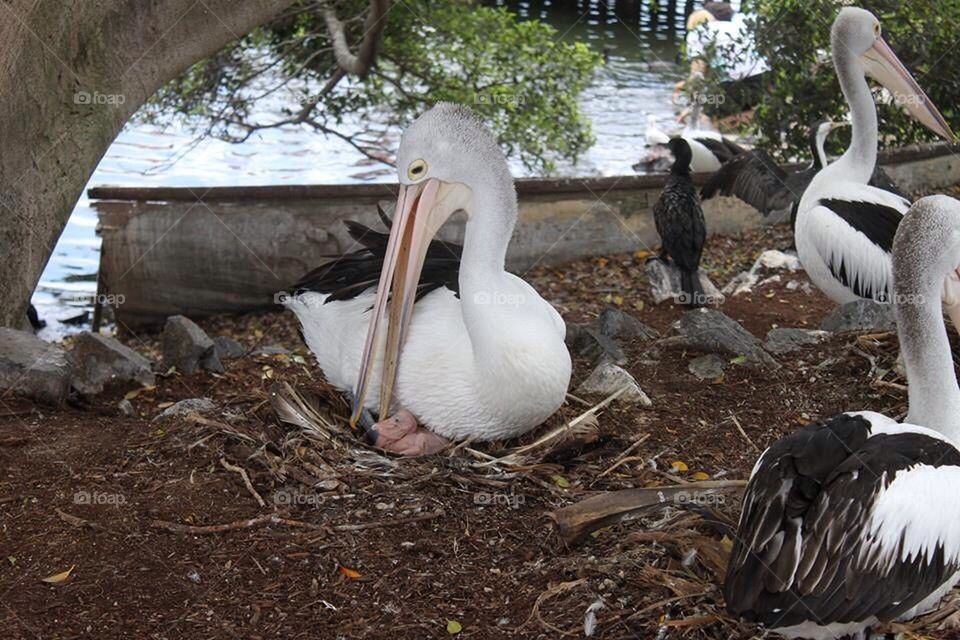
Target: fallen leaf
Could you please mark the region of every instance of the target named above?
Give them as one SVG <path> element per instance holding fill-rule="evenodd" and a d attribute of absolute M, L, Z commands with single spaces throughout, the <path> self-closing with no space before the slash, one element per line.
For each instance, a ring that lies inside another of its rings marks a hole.
<path fill-rule="evenodd" d="M 688 471 L 688 466 L 685 462 L 677 460 L 677 461 L 672 462 L 671 467 L 674 471 L 684 472 Z"/>
<path fill-rule="evenodd" d="M 555 484 L 561 488 L 565 489 L 570 487 L 570 482 L 564 476 L 557 474 L 553 474 L 551 478 Z"/>
<path fill-rule="evenodd" d="M 446 629 L 447 629 L 448 634 L 453 635 L 459 634 L 462 630 L 462 625 L 458 621 L 452 620 L 448 620 Z"/>
<path fill-rule="evenodd" d="M 71 574 L 75 567 L 73 564 L 70 568 L 64 571 L 47 577 L 40 580 L 45 583 L 55 584 L 63 582 L 69 578 Z"/>
<path fill-rule="evenodd" d="M 126 393 L 124 396 L 124 399 L 129 401 L 135 398 L 140 394 L 141 390 L 142 389 L 136 389 Z"/>
<path fill-rule="evenodd" d="M 164 409 L 173 406 L 174 402 L 169 401 L 167 402 L 162 402 L 157 405 L 157 409 Z"/>
<path fill-rule="evenodd" d="M 709 480 L 710 476 L 706 473 L 702 471 L 697 471 L 691 475 L 692 480 L 701 481 Z"/>
<path fill-rule="evenodd" d="M 351 579 L 357 579 L 361 578 L 362 574 L 355 570 L 344 566 L 340 566 L 339 570 L 341 574 Z"/>
<path fill-rule="evenodd" d="M 745 363 L 746 361 L 746 356 L 742 355 L 740 355 L 730 360 L 731 365 L 732 364 L 741 365 Z"/>
<path fill-rule="evenodd" d="M 618 306 L 622 306 L 624 302 L 624 300 L 623 296 L 617 295 L 613 297 L 613 302 Z"/>

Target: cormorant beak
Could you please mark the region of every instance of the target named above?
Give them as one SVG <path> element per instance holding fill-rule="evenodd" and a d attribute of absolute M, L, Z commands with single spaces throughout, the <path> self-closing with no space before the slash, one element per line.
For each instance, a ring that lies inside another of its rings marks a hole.
<path fill-rule="evenodd" d="M 897 104 L 904 106 L 912 116 L 930 130 L 950 142 L 955 142 L 956 138 L 941 113 L 931 101 L 896 55 L 881 37 L 877 37 L 872 47 L 860 57 L 868 74 L 879 82 L 892 93 Z"/>
<path fill-rule="evenodd" d="M 408 333 L 420 277 L 430 242 L 443 224 L 453 212 L 464 208 L 470 196 L 470 190 L 462 184 L 443 182 L 433 177 L 414 184 L 400 184 L 398 199 L 362 356 L 358 380 L 353 393 L 350 425 L 355 428 L 360 419 L 366 397 L 377 366 L 381 361 L 379 419 L 385 419 L 389 414 L 395 380 L 404 342 Z M 387 327 L 385 341 L 383 334 L 384 323 Z"/>

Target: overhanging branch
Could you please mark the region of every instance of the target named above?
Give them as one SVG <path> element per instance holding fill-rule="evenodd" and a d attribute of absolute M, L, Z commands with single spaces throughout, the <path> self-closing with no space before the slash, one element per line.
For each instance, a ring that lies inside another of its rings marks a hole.
<path fill-rule="evenodd" d="M 363 78 L 368 74 L 374 63 L 381 40 L 381 36 L 386 24 L 385 18 L 390 8 L 391 0 L 371 0 L 370 9 L 365 20 L 363 37 L 356 54 L 352 52 L 347 41 L 343 23 L 337 17 L 335 11 L 331 8 L 325 9 L 324 16 L 330 35 L 336 61 L 342 71 Z"/>

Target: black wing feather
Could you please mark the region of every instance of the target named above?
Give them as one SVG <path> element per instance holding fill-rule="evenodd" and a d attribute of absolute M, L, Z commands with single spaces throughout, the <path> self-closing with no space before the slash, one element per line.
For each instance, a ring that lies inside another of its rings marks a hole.
<path fill-rule="evenodd" d="M 942 440 L 917 433 L 870 436 L 870 424 L 864 417 L 842 414 L 827 421 L 811 424 L 773 444 L 765 453 L 744 495 L 743 509 L 724 585 L 727 607 L 733 614 L 772 627 L 787 627 L 810 621 L 820 624 L 860 622 L 874 616 L 883 621 L 891 621 L 918 604 L 960 568 L 944 562 L 942 547 L 930 558 L 919 557 L 910 562 L 899 561 L 885 570 L 859 559 L 867 537 L 863 533 L 874 496 L 887 487 L 898 471 L 920 464 L 933 466 L 960 465 L 960 451 Z"/>
<path fill-rule="evenodd" d="M 308 291 L 329 294 L 326 303 L 354 298 L 370 288 L 377 286 L 385 257 L 389 234 L 375 231 L 364 225 L 354 221 L 346 220 L 349 235 L 363 248 L 338 256 L 332 256 L 331 261 L 305 274 L 293 287 L 296 294 Z M 428 248 L 416 295 L 416 300 L 441 287 L 445 287 L 459 296 L 459 270 L 463 246 L 434 238 Z M 378 214 L 388 230 L 392 227 L 392 222 L 378 206 Z"/>
<path fill-rule="evenodd" d="M 726 196 L 734 196 L 756 208 L 766 217 L 772 212 L 788 208 L 798 201 L 812 176 L 802 185 L 791 184 L 791 176 L 779 166 L 770 154 L 758 149 L 740 154 L 723 164 L 720 169 L 713 174 L 701 191 L 701 199 L 709 199 L 718 194 Z"/>

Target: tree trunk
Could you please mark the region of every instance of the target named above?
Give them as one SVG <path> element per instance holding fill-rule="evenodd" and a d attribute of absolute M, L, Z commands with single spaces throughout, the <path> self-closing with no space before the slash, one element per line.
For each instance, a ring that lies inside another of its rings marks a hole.
<path fill-rule="evenodd" d="M 32 293 L 57 240 L 94 169 L 127 120 L 163 84 L 293 4 L 294 0 L 0 0 L 0 258 L 0 326 L 20 326 Z"/>

